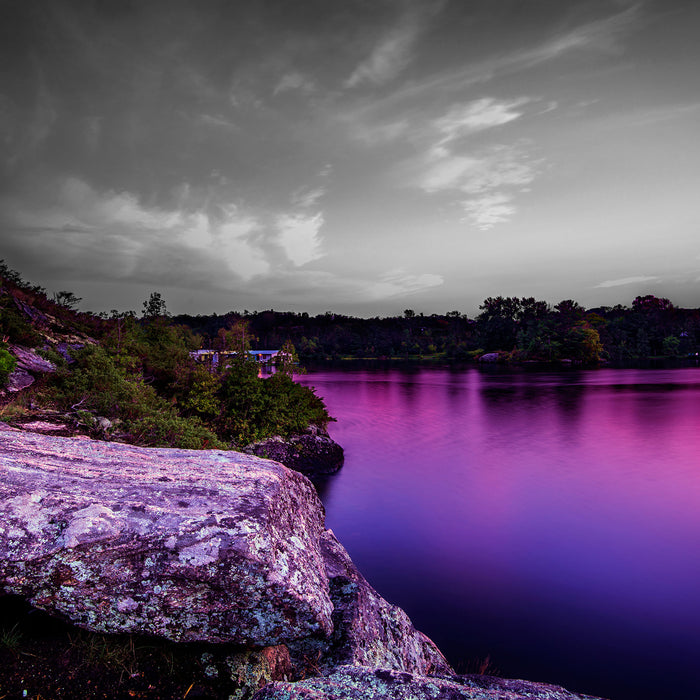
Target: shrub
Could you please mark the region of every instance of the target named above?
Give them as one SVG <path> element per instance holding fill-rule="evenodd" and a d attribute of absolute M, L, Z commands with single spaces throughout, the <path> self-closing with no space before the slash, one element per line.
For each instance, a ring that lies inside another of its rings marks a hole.
<path fill-rule="evenodd" d="M 75 352 L 75 364 L 61 368 L 51 380 L 46 395 L 64 410 L 74 410 L 78 408 L 112 418 L 133 419 L 139 418 L 153 411 L 161 410 L 168 405 L 163 398 L 158 396 L 153 388 L 143 383 L 137 375 L 131 376 L 122 368 L 117 365 L 104 349 L 98 346 L 87 346 Z"/>
<path fill-rule="evenodd" d="M 21 313 L 14 308 L 0 308 L 0 335 L 5 337 L 14 343 L 30 347 L 35 347 L 43 341 L 43 337 Z M 8 297 L 2 299 L 3 304 L 9 303 Z"/>
<path fill-rule="evenodd" d="M 184 418 L 171 412 L 153 414 L 127 423 L 127 429 L 131 437 L 136 444 L 152 447 L 173 447 L 188 449 L 226 449 L 227 445 L 223 442 L 197 418 Z"/>
<path fill-rule="evenodd" d="M 4 386 L 6 383 L 9 376 L 15 367 L 16 363 L 16 358 L 4 348 L 0 346 L 0 386 Z"/>

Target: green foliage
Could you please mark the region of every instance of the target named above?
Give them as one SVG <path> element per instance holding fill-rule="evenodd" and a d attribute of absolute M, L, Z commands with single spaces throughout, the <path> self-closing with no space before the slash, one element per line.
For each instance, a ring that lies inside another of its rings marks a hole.
<path fill-rule="evenodd" d="M 105 348 L 98 346 L 87 346 L 74 353 L 75 364 L 60 368 L 46 389 L 47 395 L 61 410 L 86 410 L 109 418 L 134 419 L 144 416 L 153 411 L 161 410 L 167 404 L 152 387 L 144 383 L 141 377 L 131 374 L 123 367 L 119 366 Z"/>
<path fill-rule="evenodd" d="M 285 375 L 291 378 L 295 372 L 299 373 L 303 373 L 302 369 L 298 367 L 298 356 L 295 347 L 288 338 L 280 349 L 275 361 L 277 373 Z"/>
<path fill-rule="evenodd" d="M 143 302 L 142 315 L 144 319 L 152 319 L 167 316 L 167 310 L 165 301 L 159 292 L 152 292 L 149 297 L 149 299 Z"/>
<path fill-rule="evenodd" d="M 8 650 L 14 653 L 17 653 L 21 645 L 23 635 L 18 624 L 16 624 L 9 628 L 3 627 L 0 631 L 0 647 Z"/>
<path fill-rule="evenodd" d="M 43 341 L 43 337 L 40 334 L 23 314 L 9 305 L 13 303 L 9 295 L 4 295 L 0 300 L 0 337 L 5 338 L 13 343 L 30 347 L 35 347 Z"/>
<path fill-rule="evenodd" d="M 218 395 L 219 385 L 218 378 L 204 367 L 194 367 L 190 372 L 187 391 L 180 402 L 181 408 L 189 415 L 195 415 L 204 420 L 215 420 L 221 412 L 221 403 Z"/>
<path fill-rule="evenodd" d="M 678 356 L 681 343 L 680 337 L 673 336 L 667 336 L 663 341 L 663 354 L 667 356 Z"/>
<path fill-rule="evenodd" d="M 127 424 L 129 433 L 136 444 L 155 447 L 174 447 L 188 449 L 224 449 L 228 446 L 222 441 L 196 417 L 186 418 L 178 415 L 173 411 L 163 411 L 131 421 Z"/>
<path fill-rule="evenodd" d="M 9 376 L 15 367 L 16 363 L 16 358 L 1 345 L 0 346 L 0 386 L 4 386 L 6 383 Z"/>
<path fill-rule="evenodd" d="M 219 435 L 241 446 L 274 435 L 287 436 L 304 431 L 310 423 L 325 426 L 331 419 L 321 399 L 310 389 L 297 384 L 287 374 L 279 372 L 266 379 L 259 378 L 257 365 L 254 361 L 237 363 L 228 368 L 222 378 L 218 395 L 221 402 L 221 413 L 216 423 Z"/>

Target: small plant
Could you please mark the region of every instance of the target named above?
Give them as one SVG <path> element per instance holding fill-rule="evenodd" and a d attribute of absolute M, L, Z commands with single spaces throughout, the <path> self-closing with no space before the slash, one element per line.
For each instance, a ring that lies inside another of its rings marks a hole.
<path fill-rule="evenodd" d="M 22 634 L 17 623 L 10 628 L 2 628 L 0 631 L 0 647 L 7 649 L 13 653 L 17 653 L 19 648 L 22 637 Z"/>
<path fill-rule="evenodd" d="M 6 383 L 9 376 L 14 369 L 16 364 L 16 358 L 7 350 L 4 347 L 0 346 L 0 386 L 4 386 Z"/>
<path fill-rule="evenodd" d="M 460 674 L 490 676 L 500 676 L 500 671 L 491 661 L 490 654 L 485 657 L 483 658 L 475 658 L 468 661 L 457 664 L 456 669 Z"/>
<path fill-rule="evenodd" d="M 21 399 L 17 399 L 0 408 L 0 420 L 7 422 L 22 418 L 28 415 L 31 412 Z"/>
<path fill-rule="evenodd" d="M 70 645 L 78 654 L 83 664 L 93 667 L 104 667 L 121 671 L 133 677 L 137 672 L 138 663 L 137 654 L 137 649 L 131 636 L 125 638 L 82 632 L 73 637 L 69 635 Z"/>

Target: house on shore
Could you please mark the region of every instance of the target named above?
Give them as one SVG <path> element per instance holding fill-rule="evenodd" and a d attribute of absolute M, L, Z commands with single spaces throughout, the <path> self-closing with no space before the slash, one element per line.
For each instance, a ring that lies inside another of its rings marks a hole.
<path fill-rule="evenodd" d="M 212 368 L 218 367 L 220 362 L 225 361 L 225 358 L 237 355 L 237 351 L 200 349 L 189 353 L 195 360 Z M 248 352 L 260 365 L 271 364 L 280 353 L 280 350 L 273 350 L 266 349 L 262 350 L 249 350 Z"/>

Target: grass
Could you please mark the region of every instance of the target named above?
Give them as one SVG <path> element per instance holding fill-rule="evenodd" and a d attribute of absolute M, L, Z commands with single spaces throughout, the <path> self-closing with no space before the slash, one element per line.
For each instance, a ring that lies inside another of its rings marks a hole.
<path fill-rule="evenodd" d="M 19 627 L 19 623 L 15 623 L 11 628 L 2 628 L 0 631 L 0 647 L 4 648 L 14 653 L 18 653 L 23 635 Z"/>
<path fill-rule="evenodd" d="M 137 635 L 109 635 L 82 630 L 33 608 L 17 597 L 0 595 L 0 619 L 5 625 L 0 631 L 0 700 L 26 697 L 30 700 L 103 700 L 107 698 L 141 698 L 145 700 L 174 700 L 180 698 L 207 700 L 223 700 L 244 689 L 241 682 L 231 677 L 231 659 L 247 658 L 245 650 L 235 645 L 194 643 L 178 643 Z"/>
<path fill-rule="evenodd" d="M 481 658 L 478 657 L 464 662 L 457 663 L 455 670 L 462 675 L 500 676 L 501 672 L 491 661 L 490 654 L 485 657 Z"/>
<path fill-rule="evenodd" d="M 134 644 L 133 637 L 121 638 L 115 638 L 97 634 L 92 634 L 79 631 L 76 635 L 69 635 L 70 645 L 85 665 L 93 667 L 103 666 L 115 670 L 119 670 L 122 674 L 126 673 L 130 678 L 138 674 L 138 667 L 137 648 Z"/>

